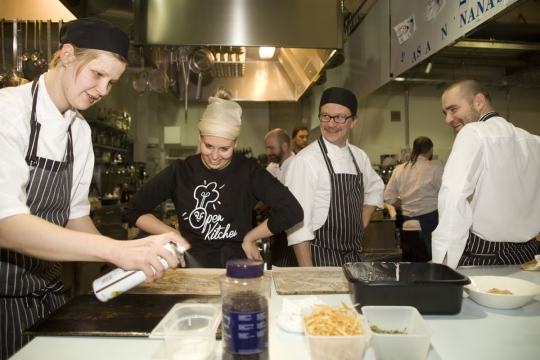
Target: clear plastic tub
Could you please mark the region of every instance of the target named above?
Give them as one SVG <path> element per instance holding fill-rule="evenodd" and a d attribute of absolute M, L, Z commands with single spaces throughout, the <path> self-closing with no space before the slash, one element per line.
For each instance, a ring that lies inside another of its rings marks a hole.
<path fill-rule="evenodd" d="M 214 358 L 216 342 L 216 332 L 222 317 L 221 304 L 176 304 L 167 314 L 154 329 L 150 335 L 150 338 L 163 338 L 166 342 L 168 360 L 210 360 Z"/>
<path fill-rule="evenodd" d="M 431 338 L 433 334 L 431 329 L 422 317 L 416 308 L 408 306 L 365 306 L 361 309 L 365 319 L 367 328 L 371 338 L 371 345 L 374 349 L 375 353 L 377 359 L 392 360 L 421 360 L 426 359 L 429 350 Z M 390 331 L 406 331 L 406 334 L 384 334 L 373 332 L 371 326 L 376 326 L 380 329 Z"/>
<path fill-rule="evenodd" d="M 367 346 L 368 333 L 362 321 L 360 323 L 362 327 L 363 335 L 340 336 L 317 336 L 311 335 L 306 331 L 303 319 L 302 321 L 304 332 L 308 340 L 310 356 L 312 360 L 355 360 L 362 359 Z M 301 308 L 301 313 L 306 316 L 311 315 L 312 309 L 311 307 Z"/>

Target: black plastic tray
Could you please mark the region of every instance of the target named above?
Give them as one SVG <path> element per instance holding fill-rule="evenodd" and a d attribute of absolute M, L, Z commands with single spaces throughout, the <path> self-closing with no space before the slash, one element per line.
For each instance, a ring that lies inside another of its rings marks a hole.
<path fill-rule="evenodd" d="M 463 299 L 463 286 L 471 283 L 469 278 L 462 275 L 445 265 L 428 263 L 357 262 L 343 264 L 344 274 L 348 282 L 350 296 L 353 303 L 361 303 L 356 309 L 361 313 L 361 306 L 375 306 L 379 305 L 390 306 L 414 306 L 422 315 L 454 315 L 460 313 Z"/>

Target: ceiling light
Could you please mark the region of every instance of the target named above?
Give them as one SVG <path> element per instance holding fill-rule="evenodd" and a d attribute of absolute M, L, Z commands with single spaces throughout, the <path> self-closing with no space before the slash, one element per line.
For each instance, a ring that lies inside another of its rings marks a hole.
<path fill-rule="evenodd" d="M 405 80 L 405 78 L 401 77 L 397 77 L 393 80 L 400 82 L 406 81 Z"/>
<path fill-rule="evenodd" d="M 261 59 L 269 59 L 273 57 L 275 51 L 275 47 L 260 47 L 259 50 L 259 54 Z"/>
<path fill-rule="evenodd" d="M 432 68 L 432 63 L 433 62 L 429 61 L 426 66 L 425 69 L 425 73 L 428 74 L 431 72 Z"/>

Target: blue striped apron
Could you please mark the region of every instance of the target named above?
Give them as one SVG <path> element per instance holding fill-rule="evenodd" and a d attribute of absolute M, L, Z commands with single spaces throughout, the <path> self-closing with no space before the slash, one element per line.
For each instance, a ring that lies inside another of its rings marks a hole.
<path fill-rule="evenodd" d="M 363 261 L 361 242 L 364 231 L 362 216 L 364 197 L 363 175 L 359 168 L 350 148 L 349 149 L 357 174 L 336 174 L 327 153 L 327 149 L 321 136 L 318 141 L 330 175 L 331 189 L 331 197 L 328 215 L 327 219 L 323 226 L 315 231 L 315 239 L 310 242 L 311 255 L 314 266 L 341 266 L 347 262 L 359 262 Z"/>
<path fill-rule="evenodd" d="M 0 284 L 0 359 L 7 359 L 31 340 L 33 336 L 22 336 L 23 331 L 64 304 L 65 300 L 60 279 L 61 265 L 57 262 L 43 260 L 34 258 L 5 249 L 0 249 L 0 273 L 2 277 Z M 29 167 L 29 181 L 26 189 L 27 193 L 27 204 L 32 214 L 60 226 L 65 226 L 69 216 L 71 191 L 73 174 L 73 152 L 71 126 L 68 131 L 68 138 L 64 160 L 61 162 L 37 156 L 37 148 L 41 124 L 37 121 L 36 108 L 39 86 L 37 77 L 32 86 L 32 96 L 31 131 L 26 161 Z"/>

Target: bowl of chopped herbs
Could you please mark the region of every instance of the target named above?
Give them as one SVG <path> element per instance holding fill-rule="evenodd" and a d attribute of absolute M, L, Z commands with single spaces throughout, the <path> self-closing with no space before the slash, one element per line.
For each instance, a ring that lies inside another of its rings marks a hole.
<path fill-rule="evenodd" d="M 427 357 L 433 332 L 415 307 L 407 306 L 363 306 L 361 309 L 366 322 L 371 341 L 370 345 L 374 348 L 375 354 L 377 359 L 421 360 Z"/>

